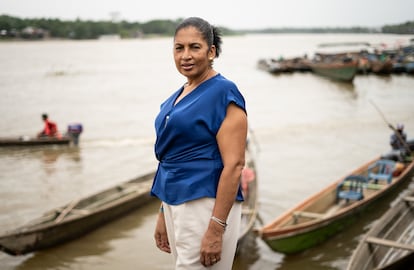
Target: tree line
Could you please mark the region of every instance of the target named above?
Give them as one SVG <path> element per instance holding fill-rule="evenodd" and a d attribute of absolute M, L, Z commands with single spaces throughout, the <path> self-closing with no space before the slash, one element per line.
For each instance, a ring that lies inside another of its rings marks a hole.
<path fill-rule="evenodd" d="M 144 34 L 172 35 L 179 20 L 174 21 L 170 20 L 155 20 L 144 23 L 122 21 L 118 22 L 108 21 L 94 21 L 88 20 L 84 21 L 79 19 L 72 21 L 68 21 L 57 19 L 44 18 L 34 19 L 23 19 L 6 15 L 0 15 L 0 32 L 2 36 L 12 38 L 43 38 L 48 37 L 52 38 L 73 39 L 95 39 L 103 35 L 118 35 L 122 38 L 132 38 Z"/>
<path fill-rule="evenodd" d="M 169 20 L 152 20 L 144 23 L 123 21 L 100 21 L 82 20 L 78 19 L 71 21 L 49 18 L 30 18 L 24 19 L 6 15 L 0 15 L 0 38 L 5 39 L 21 38 L 26 39 L 60 38 L 63 39 L 96 39 L 104 35 L 116 35 L 122 38 L 132 38 L 155 35 L 168 36 L 173 35 L 176 27 L 183 19 Z M 380 30 L 376 29 L 360 27 L 342 28 L 278 28 L 251 30 L 234 30 L 224 27 L 220 27 L 224 35 L 234 34 L 255 33 L 373 33 L 381 33 L 414 34 L 414 22 L 408 22 L 400 25 L 388 25 L 381 28 Z"/>
<path fill-rule="evenodd" d="M 407 22 L 402 24 L 396 25 L 386 25 L 382 27 L 382 31 L 383 33 L 402 34 L 414 34 L 414 21 L 410 22 Z"/>

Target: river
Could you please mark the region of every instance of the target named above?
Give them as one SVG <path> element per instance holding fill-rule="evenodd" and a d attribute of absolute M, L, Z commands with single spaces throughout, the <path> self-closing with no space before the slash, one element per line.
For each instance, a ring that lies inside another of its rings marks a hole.
<path fill-rule="evenodd" d="M 184 82 L 185 78 L 178 74 L 173 63 L 171 38 L 152 38 L 154 39 L 86 41 L 0 42 L 0 69 L 0 137 L 36 134 L 42 127 L 41 114 L 47 111 L 51 120 L 56 121 L 60 130 L 64 131 L 69 123 L 80 122 L 84 127 L 79 147 L 43 147 L 28 149 L 0 149 L 0 233 L 19 226 L 48 210 L 156 169 L 156 161 L 153 153 L 154 133 L 153 122 L 161 102 Z M 358 75 L 352 84 L 338 83 L 310 73 L 271 75 L 257 68 L 257 60 L 268 57 L 310 55 L 319 43 L 359 41 L 391 44 L 408 41 L 412 36 L 368 34 L 283 34 L 279 35 L 253 35 L 224 37 L 223 52 L 214 65 L 217 71 L 235 82 L 246 98 L 250 129 L 253 129 L 259 185 L 260 221 L 267 223 L 292 206 L 360 165 L 389 150 L 390 130 L 372 104 L 373 101 L 392 124 L 404 123 L 409 137 L 414 135 L 414 77 L 405 74 L 388 76 Z M 172 257 L 157 250 L 152 238 L 158 203 L 153 203 L 105 226 L 77 240 L 46 250 L 18 257 L 0 254 L 0 269 L 5 270 L 47 270 L 172 269 Z M 351 254 L 362 234 L 377 216 L 369 214 L 354 226 L 316 247 L 295 256 L 287 256 L 271 251 L 262 240 L 254 237 L 241 256 L 236 259 L 234 269 L 344 269 Z M 383 211 L 389 201 L 378 207 Z"/>

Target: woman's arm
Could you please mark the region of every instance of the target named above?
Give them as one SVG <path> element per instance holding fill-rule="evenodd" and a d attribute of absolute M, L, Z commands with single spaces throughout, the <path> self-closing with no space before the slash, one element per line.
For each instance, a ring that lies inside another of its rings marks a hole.
<path fill-rule="evenodd" d="M 235 201 L 240 181 L 241 172 L 245 164 L 245 152 L 247 132 L 247 117 L 245 112 L 239 107 L 232 103 L 228 106 L 226 116 L 221 126 L 217 135 L 217 140 L 224 167 L 221 174 L 218 186 L 215 204 L 212 215 L 222 221 L 226 221 L 229 213 Z M 222 236 L 224 232 L 224 227 L 214 220 L 210 220 L 209 226 L 204 236 L 201 247 L 201 255 L 200 259 L 202 264 L 206 266 L 211 265 L 211 257 L 220 260 L 222 246 Z"/>

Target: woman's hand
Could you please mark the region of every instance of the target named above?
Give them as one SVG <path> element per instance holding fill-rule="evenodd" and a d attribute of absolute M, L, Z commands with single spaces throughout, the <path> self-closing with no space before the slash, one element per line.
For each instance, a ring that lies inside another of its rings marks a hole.
<path fill-rule="evenodd" d="M 161 250 L 168 253 L 171 253 L 171 251 L 167 235 L 167 232 L 165 222 L 164 213 L 160 212 L 158 215 L 157 222 L 154 235 L 156 246 Z"/>
<path fill-rule="evenodd" d="M 211 221 L 207 230 L 202 240 L 201 244 L 200 257 L 200 261 L 202 265 L 206 267 L 211 266 L 221 260 L 222 246 L 222 240 L 224 232 L 224 228 L 220 225 L 213 221 Z"/>

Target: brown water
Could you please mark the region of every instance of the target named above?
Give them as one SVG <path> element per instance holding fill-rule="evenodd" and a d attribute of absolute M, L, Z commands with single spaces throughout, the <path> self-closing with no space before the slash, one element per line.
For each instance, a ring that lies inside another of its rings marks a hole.
<path fill-rule="evenodd" d="M 47 112 L 63 131 L 70 122 L 81 122 L 84 127 L 79 148 L 55 147 L 24 149 L 0 149 L 0 233 L 16 227 L 51 209 L 155 169 L 156 163 L 153 153 L 154 132 L 153 121 L 161 102 L 184 82 L 184 78 L 177 74 L 172 59 L 172 41 L 168 38 L 147 40 L 101 41 L 0 42 L 0 131 L 0 137 L 18 135 L 33 135 L 42 128 L 41 113 Z M 316 44 L 333 41 L 366 41 L 371 43 L 406 41 L 413 36 L 373 35 L 250 35 L 224 38 L 223 54 L 215 63 L 215 68 L 225 76 L 235 81 L 246 98 L 250 124 L 259 150 L 256 159 L 259 174 L 260 218 L 266 223 L 311 194 L 365 162 L 388 150 L 389 129 L 370 102 L 374 101 L 391 123 L 405 123 L 410 139 L 414 133 L 414 76 L 396 75 L 382 77 L 373 75 L 357 76 L 352 84 L 337 83 L 309 73 L 286 74 L 274 76 L 257 69 L 256 62 L 263 57 L 294 56 L 312 52 Z M 152 237 L 158 203 L 154 203 L 74 241 L 48 250 L 19 257 L 0 254 L 0 270 L 108 269 L 172 269 L 170 256 L 159 252 L 153 243 Z M 377 216 L 373 213 L 363 218 L 354 226 L 323 244 L 296 256 L 286 256 L 272 251 L 259 239 L 252 238 L 242 257 L 236 259 L 234 269 L 344 269 L 360 235 Z M 385 201 L 376 213 L 385 208 L 390 201 Z"/>

